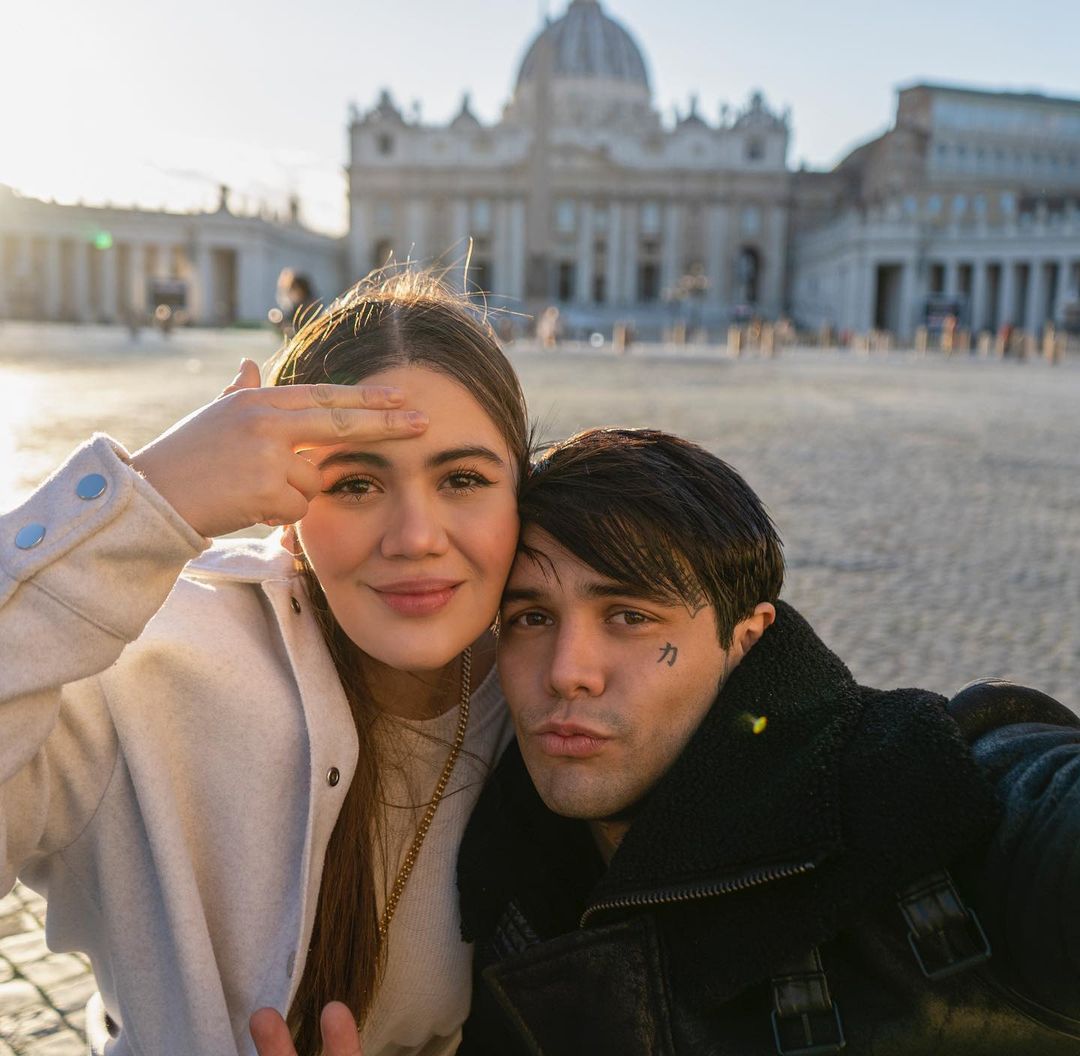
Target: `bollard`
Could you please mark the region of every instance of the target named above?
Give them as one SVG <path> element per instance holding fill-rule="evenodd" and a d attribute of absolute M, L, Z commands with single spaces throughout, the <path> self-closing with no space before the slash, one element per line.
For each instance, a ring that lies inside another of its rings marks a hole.
<path fill-rule="evenodd" d="M 775 332 L 772 324 L 764 324 L 761 329 L 760 342 L 760 350 L 763 358 L 773 358 L 775 351 Z"/>
<path fill-rule="evenodd" d="M 1052 365 L 1055 361 L 1056 332 L 1053 323 L 1048 323 L 1043 330 L 1042 349 L 1044 358 Z"/>
<path fill-rule="evenodd" d="M 927 355 L 928 345 L 928 329 L 924 326 L 919 326 L 915 332 L 915 351 L 916 355 L 923 356 Z"/>
<path fill-rule="evenodd" d="M 741 356 L 742 344 L 742 333 L 740 328 L 736 326 L 731 326 L 728 328 L 727 341 L 727 348 L 729 355 L 737 357 Z"/>
<path fill-rule="evenodd" d="M 978 354 L 985 358 L 989 357 L 993 343 L 993 336 L 990 332 L 983 330 L 978 335 Z"/>

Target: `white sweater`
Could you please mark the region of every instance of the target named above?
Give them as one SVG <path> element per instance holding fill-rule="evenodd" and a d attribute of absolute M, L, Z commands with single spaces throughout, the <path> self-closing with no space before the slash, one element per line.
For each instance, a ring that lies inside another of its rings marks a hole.
<path fill-rule="evenodd" d="M 21 507 L 0 518 L 0 893 L 20 879 L 47 897 L 46 939 L 51 949 L 89 954 L 105 1007 L 122 1029 L 109 1056 L 229 1056 L 252 1053 L 247 1018 L 259 1006 L 287 1009 L 301 976 L 314 915 L 325 848 L 355 767 L 357 739 L 345 696 L 291 560 L 275 541 L 233 541 L 210 548 L 126 462 L 123 451 L 100 436 L 81 449 Z M 457 844 L 484 777 L 511 734 L 494 673 L 475 691 L 465 749 L 390 929 L 389 971 L 365 1031 L 365 1056 L 453 1052 L 468 1007 L 470 949 L 460 941 L 454 875 Z M 419 754 L 410 779 L 428 796 L 446 753 L 437 746 Z M 414 810 L 391 812 L 392 854 L 400 858 L 413 833 Z M 107 481 L 100 497 L 79 499 L 76 485 L 94 473 Z M 453 711 L 431 725 L 445 739 L 457 715 Z"/>

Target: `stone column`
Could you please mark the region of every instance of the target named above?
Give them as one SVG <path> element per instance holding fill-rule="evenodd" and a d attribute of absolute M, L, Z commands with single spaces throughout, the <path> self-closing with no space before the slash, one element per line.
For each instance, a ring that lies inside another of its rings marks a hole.
<path fill-rule="evenodd" d="M 260 321 L 264 318 L 268 307 L 273 301 L 274 280 L 267 277 L 264 247 L 260 244 L 239 248 L 237 255 L 237 316 L 239 321 Z"/>
<path fill-rule="evenodd" d="M 1053 314 L 1054 321 L 1059 327 L 1065 323 L 1065 309 L 1067 304 L 1076 299 L 1077 292 L 1073 284 L 1073 263 L 1069 257 L 1062 257 L 1058 263 L 1058 277 Z"/>
<path fill-rule="evenodd" d="M 469 252 L 470 222 L 468 201 L 462 197 L 453 200 L 451 207 L 451 257 L 455 262 L 455 267 L 448 273 L 447 278 L 452 287 L 459 291 L 464 290 L 464 264 Z"/>
<path fill-rule="evenodd" d="M 102 250 L 94 250 L 101 254 L 101 303 L 96 308 L 95 315 L 104 321 L 113 323 L 117 322 L 117 256 L 115 246 Z"/>
<path fill-rule="evenodd" d="M 507 295 L 518 300 L 523 300 L 525 293 L 525 276 L 526 254 L 525 238 L 526 226 L 526 209 L 524 200 L 517 198 L 511 201 L 509 206 L 510 228 L 510 243 L 508 258 L 510 265 L 509 280 L 505 291 Z"/>
<path fill-rule="evenodd" d="M 1033 334 L 1037 333 L 1041 328 L 1045 320 L 1044 311 L 1044 300 L 1043 265 L 1042 261 L 1036 258 L 1029 263 L 1026 299 L 1026 308 L 1024 324 L 1024 329 Z"/>
<path fill-rule="evenodd" d="M 217 299 L 214 287 L 213 260 L 213 250 L 209 245 L 199 242 L 195 249 L 194 272 L 196 281 L 195 286 L 195 303 L 192 307 L 193 322 L 205 326 L 216 325 L 220 321 L 217 316 Z"/>
<path fill-rule="evenodd" d="M 1006 324 L 1017 325 L 1021 322 L 1015 318 L 1016 310 L 1016 262 L 1009 259 L 1003 259 L 1001 263 L 1001 272 L 999 302 L 999 316 L 995 330 Z"/>
<path fill-rule="evenodd" d="M 0 232 L 0 322 L 9 315 L 9 292 L 12 280 L 7 264 L 7 258 L 6 237 Z"/>
<path fill-rule="evenodd" d="M 856 293 L 854 318 L 856 331 L 864 333 L 871 329 L 873 321 L 873 306 L 872 301 L 874 290 L 874 265 L 873 261 L 868 261 L 864 253 L 859 253 L 855 276 L 855 287 Z"/>
<path fill-rule="evenodd" d="M 622 285 L 624 303 L 636 306 L 638 297 L 637 282 L 640 213 L 637 203 L 629 202 L 623 210 L 624 230 L 623 255 L 624 260 Z"/>
<path fill-rule="evenodd" d="M 593 304 L 594 257 L 594 235 L 593 206 L 590 201 L 579 201 L 579 221 L 576 274 L 576 300 L 583 305 Z"/>
<path fill-rule="evenodd" d="M 944 293 L 947 297 L 954 298 L 958 295 L 958 261 L 954 259 L 944 260 Z"/>
<path fill-rule="evenodd" d="M 370 203 L 362 199 L 352 198 L 350 205 L 350 223 L 348 239 L 348 262 L 349 274 L 346 286 L 350 286 L 372 270 L 371 211 Z"/>
<path fill-rule="evenodd" d="M 987 328 L 987 264 L 986 260 L 979 259 L 973 262 L 971 310 L 971 328 L 974 335 Z"/>
<path fill-rule="evenodd" d="M 43 273 L 41 277 L 42 285 L 42 307 L 43 317 L 47 320 L 55 320 L 59 318 L 62 302 L 61 279 L 60 243 L 58 238 L 47 238 L 45 244 Z"/>
<path fill-rule="evenodd" d="M 146 313 L 147 289 L 145 266 L 145 250 L 143 245 L 139 243 L 131 243 L 129 250 L 129 302 L 133 316 L 137 318 L 142 316 Z"/>
<path fill-rule="evenodd" d="M 72 303 L 75 321 L 86 322 L 89 316 L 88 304 L 89 284 L 89 265 L 88 254 L 90 247 L 82 239 L 75 239 L 73 243 L 72 262 Z"/>
<path fill-rule="evenodd" d="M 505 295 L 511 266 L 510 261 L 510 221 L 509 204 L 504 198 L 494 199 L 492 210 L 492 254 L 493 278 L 490 292 L 498 296 Z"/>
<path fill-rule="evenodd" d="M 669 202 L 664 208 L 661 245 L 661 286 L 663 290 L 674 290 L 683 274 L 682 249 L 682 232 L 683 210 L 681 203 Z"/>
<path fill-rule="evenodd" d="M 779 315 L 782 309 L 786 251 L 787 208 L 775 206 L 769 211 L 766 238 L 766 258 L 764 262 L 764 273 L 762 277 L 761 300 L 766 314 L 774 317 Z M 868 328 L 873 317 L 872 309 L 867 320 Z"/>
<path fill-rule="evenodd" d="M 608 274 L 608 301 L 612 306 L 622 303 L 625 284 L 624 247 L 624 212 L 626 208 L 621 202 L 611 201 L 608 208 L 608 225 L 609 235 L 607 256 L 609 261 Z"/>
<path fill-rule="evenodd" d="M 413 260 L 425 260 L 429 252 L 427 230 L 427 203 L 421 198 L 410 198 L 407 203 L 405 210 L 405 244 L 403 248 L 408 257 Z"/>
<path fill-rule="evenodd" d="M 918 295 L 918 286 L 917 261 L 913 256 L 903 264 L 901 274 L 899 319 L 897 339 L 906 343 L 911 337 L 918 323 L 916 316 L 916 306 Z"/>
<path fill-rule="evenodd" d="M 708 302 L 717 305 L 726 305 L 729 300 L 728 248 L 729 236 L 729 207 L 725 204 L 711 206 L 708 212 L 705 260 L 707 277 L 709 284 L 707 295 Z"/>

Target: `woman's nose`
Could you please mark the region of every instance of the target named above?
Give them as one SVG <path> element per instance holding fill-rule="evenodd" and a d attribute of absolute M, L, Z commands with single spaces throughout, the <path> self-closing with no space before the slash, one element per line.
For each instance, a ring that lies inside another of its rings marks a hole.
<path fill-rule="evenodd" d="M 396 502 L 384 532 L 381 545 L 383 557 L 401 557 L 418 558 L 445 553 L 448 546 L 448 537 L 434 502 L 422 497 L 401 496 Z"/>

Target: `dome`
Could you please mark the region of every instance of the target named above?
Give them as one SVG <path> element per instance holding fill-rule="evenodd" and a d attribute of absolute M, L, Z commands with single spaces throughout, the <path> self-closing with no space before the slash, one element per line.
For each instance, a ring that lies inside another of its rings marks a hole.
<path fill-rule="evenodd" d="M 565 14 L 560 18 L 548 24 L 530 46 L 521 65 L 517 81 L 518 88 L 536 79 L 542 45 L 549 42 L 553 51 L 553 78 L 592 78 L 626 82 L 649 91 L 648 75 L 642 53 L 629 32 L 602 10 L 598 0 L 573 0 Z"/>

